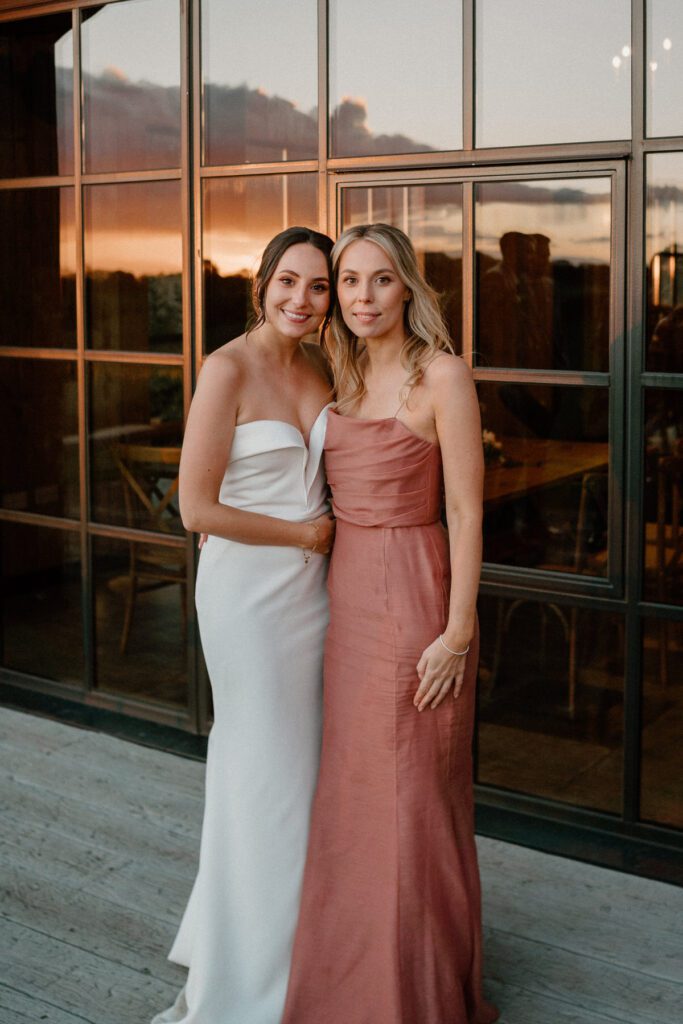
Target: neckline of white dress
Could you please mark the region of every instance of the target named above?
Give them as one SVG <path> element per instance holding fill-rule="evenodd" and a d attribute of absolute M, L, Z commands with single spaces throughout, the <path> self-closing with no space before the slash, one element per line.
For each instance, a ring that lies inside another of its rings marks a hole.
<path fill-rule="evenodd" d="M 241 428 L 264 424 L 276 424 L 285 426 L 290 428 L 298 434 L 307 450 L 309 450 L 312 438 L 315 430 L 323 415 L 335 403 L 331 402 L 325 405 L 320 411 L 310 428 L 309 433 L 308 444 L 303 433 L 298 426 L 287 421 L 276 419 L 259 419 L 235 425 L 235 430 Z"/>

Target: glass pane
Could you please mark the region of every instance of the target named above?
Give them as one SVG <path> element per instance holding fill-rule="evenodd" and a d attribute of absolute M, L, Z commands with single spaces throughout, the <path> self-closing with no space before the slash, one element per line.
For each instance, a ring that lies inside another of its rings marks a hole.
<path fill-rule="evenodd" d="M 655 154 L 647 158 L 647 235 L 647 332 L 646 369 L 660 372 L 683 372 L 683 153 Z"/>
<path fill-rule="evenodd" d="M 607 573 L 609 512 L 608 497 L 608 389 L 509 383 L 481 383 L 478 387 L 481 407 L 486 471 L 484 490 L 484 559 L 488 562 L 604 577 Z"/>
<path fill-rule="evenodd" d="M 478 782 L 612 813 L 621 811 L 623 719 L 624 627 L 621 616 L 551 602 L 483 596 L 479 602 L 482 640 L 479 676 Z"/>
<path fill-rule="evenodd" d="M 174 705 L 185 705 L 187 701 L 186 639 L 187 631 L 185 604 L 187 583 L 185 549 L 99 537 L 93 539 L 93 576 L 95 597 L 96 684 L 99 689 Z"/>
<path fill-rule="evenodd" d="M 73 42 L 71 28 L 71 13 L 3 23 L 0 27 L 0 47 L 2 70 L 0 77 L 0 177 L 19 177 L 73 173 Z"/>
<path fill-rule="evenodd" d="M 645 405 L 645 482 L 644 503 L 645 533 L 644 556 L 644 593 L 646 598 L 660 602 L 683 605 L 683 391 L 647 389 Z"/>
<path fill-rule="evenodd" d="M 3 243 L 0 247 L 0 276 L 3 286 L 0 308 L 0 344 L 11 346 L 75 348 L 76 340 L 74 193 L 72 188 L 40 188 L 34 189 L 0 190 L 0 231 Z"/>
<path fill-rule="evenodd" d="M 337 156 L 396 154 L 420 151 L 460 149 L 462 145 L 462 0 L 425 0 L 420 4 L 397 4 L 389 0 L 331 0 L 329 7 L 329 91 L 331 154 Z"/>
<path fill-rule="evenodd" d="M 477 320 L 476 363 L 481 366 L 524 367 L 541 369 L 605 371 L 609 368 L 610 210 L 610 179 L 604 178 L 547 181 L 489 183 L 476 186 Z"/>
<path fill-rule="evenodd" d="M 572 0 L 518 0 L 514 3 L 502 3 L 498 0 L 476 0 L 476 144 L 481 148 L 621 139 L 630 139 L 631 0 Z"/>
<path fill-rule="evenodd" d="M 342 228 L 365 223 L 382 222 L 397 226 L 409 235 L 416 250 L 421 271 L 439 295 L 456 351 L 462 351 L 462 186 L 458 184 L 437 184 L 365 188 L 348 188 L 343 191 L 342 214 Z"/>
<path fill-rule="evenodd" d="M 0 368 L 3 399 L 0 403 L 0 434 L 2 441 L 0 460 L 0 502 L 4 508 L 67 517 L 79 518 L 79 480 L 77 382 L 76 363 L 14 358 L 2 360 Z"/>
<path fill-rule="evenodd" d="M 176 167 L 180 165 L 180 18 L 177 0 L 126 0 L 82 12 L 83 23 L 81 39 L 84 109 L 84 167 L 89 172 Z"/>
<path fill-rule="evenodd" d="M 647 127 L 649 136 L 663 136 L 683 134 L 683 112 L 681 108 L 681 97 L 683 93 L 683 9 L 679 0 L 648 0 L 647 7 Z"/>
<path fill-rule="evenodd" d="M 248 318 L 251 314 L 250 277 L 257 269 L 263 249 L 271 238 L 286 227 L 300 224 L 317 229 L 317 178 L 315 174 L 293 174 L 241 178 L 213 179 L 204 182 L 204 224 L 203 247 L 205 331 L 205 351 L 210 352 L 243 332 Z"/>
<path fill-rule="evenodd" d="M 318 145 L 317 78 L 317 0 L 300 0 L 293 4 L 276 4 L 265 0 L 202 0 L 202 58 L 204 114 L 204 163 L 219 164 L 308 159 L 317 157 Z"/>
<path fill-rule="evenodd" d="M 85 256 L 86 278 L 86 341 L 91 348 L 164 352 L 180 352 L 182 348 L 182 256 L 180 183 L 175 181 L 89 186 L 84 191 Z"/>
<path fill-rule="evenodd" d="M 91 427 L 90 431 L 91 517 L 94 521 L 160 532 L 184 533 L 178 510 L 177 492 L 178 470 L 183 422 L 182 372 L 180 368 L 108 364 L 93 364 L 90 368 L 90 393 Z"/>
<path fill-rule="evenodd" d="M 82 687 L 84 673 L 82 635 L 80 542 L 79 533 L 0 521 L 3 587 L 2 610 L 2 662 L 5 667 L 21 672 Z"/>
<path fill-rule="evenodd" d="M 681 738 L 683 731 L 683 623 L 664 619 L 648 619 L 644 621 L 643 642 L 643 672 L 641 774 L 641 817 L 659 824 L 683 828 L 683 802 L 681 798 L 681 780 L 683 773 Z"/>

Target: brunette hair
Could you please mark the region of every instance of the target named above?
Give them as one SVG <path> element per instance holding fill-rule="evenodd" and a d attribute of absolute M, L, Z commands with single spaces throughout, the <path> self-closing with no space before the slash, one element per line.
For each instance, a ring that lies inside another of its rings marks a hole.
<path fill-rule="evenodd" d="M 336 285 L 342 253 L 354 242 L 361 239 L 373 242 L 382 248 L 391 261 L 400 280 L 411 293 L 404 306 L 404 325 L 406 340 L 401 351 L 401 361 L 408 373 L 405 387 L 410 391 L 421 379 L 427 366 L 439 351 L 454 352 L 439 304 L 437 295 L 420 273 L 414 248 L 408 236 L 398 228 L 382 223 L 354 226 L 345 230 L 334 245 L 332 259 Z M 340 409 L 351 407 L 361 399 L 365 392 L 365 380 L 358 360 L 365 347 L 347 325 L 337 304 L 333 309 L 329 334 L 323 337 L 323 347 L 328 355 L 332 366 Z"/>
<path fill-rule="evenodd" d="M 322 324 L 321 337 L 323 337 L 330 322 L 335 301 L 335 289 L 331 256 L 333 242 L 327 235 L 302 226 L 294 226 L 284 230 L 269 241 L 263 252 L 259 267 L 252 281 L 251 295 L 253 314 L 247 325 L 247 334 L 263 324 L 265 320 L 265 296 L 267 288 L 284 253 L 292 246 L 298 244 L 310 244 L 324 255 L 328 269 L 330 288 L 330 305 Z"/>

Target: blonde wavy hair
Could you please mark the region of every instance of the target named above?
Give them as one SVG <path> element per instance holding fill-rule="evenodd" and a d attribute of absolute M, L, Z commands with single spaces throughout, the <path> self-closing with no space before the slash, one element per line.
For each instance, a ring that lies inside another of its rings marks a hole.
<path fill-rule="evenodd" d="M 332 260 L 335 284 L 338 279 L 341 256 L 353 242 L 363 239 L 377 244 L 388 256 L 399 278 L 411 294 L 404 307 L 404 324 L 406 339 L 400 354 L 401 361 L 407 372 L 406 395 L 421 380 L 426 368 L 439 351 L 454 352 L 436 293 L 421 275 L 412 243 L 406 234 L 396 227 L 382 223 L 352 226 L 342 233 L 332 249 Z M 329 329 L 323 336 L 322 343 L 331 363 L 340 411 L 351 407 L 361 400 L 366 391 L 364 376 L 359 360 L 366 346 L 345 324 L 338 301 L 334 309 Z"/>

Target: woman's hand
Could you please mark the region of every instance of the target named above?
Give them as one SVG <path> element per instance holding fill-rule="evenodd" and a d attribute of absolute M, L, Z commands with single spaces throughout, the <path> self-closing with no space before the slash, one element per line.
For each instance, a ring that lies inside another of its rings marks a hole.
<path fill-rule="evenodd" d="M 306 540 L 303 546 L 305 550 L 315 550 L 316 553 L 327 554 L 330 552 L 333 544 L 336 524 L 334 517 L 330 513 L 326 513 L 313 520 L 308 521 L 305 525 L 308 529 L 306 532 Z"/>
<path fill-rule="evenodd" d="M 456 700 L 462 690 L 467 654 L 454 655 L 447 651 L 438 638 L 422 652 L 422 654 L 417 666 L 417 673 L 421 681 L 415 695 L 413 703 L 421 711 L 428 706 L 435 709 L 448 694 L 449 690 L 453 687 L 453 696 Z"/>

